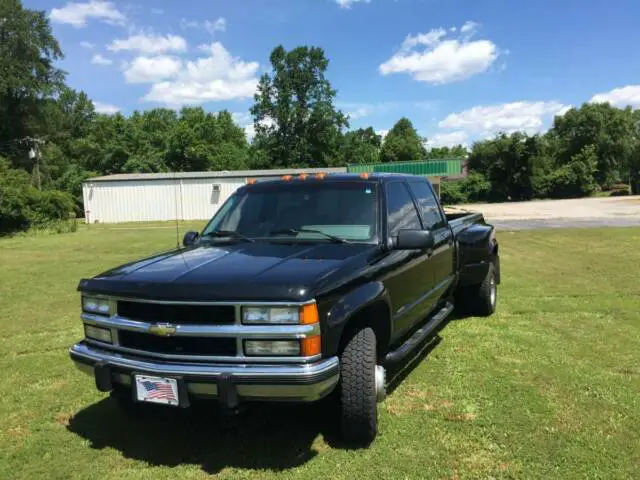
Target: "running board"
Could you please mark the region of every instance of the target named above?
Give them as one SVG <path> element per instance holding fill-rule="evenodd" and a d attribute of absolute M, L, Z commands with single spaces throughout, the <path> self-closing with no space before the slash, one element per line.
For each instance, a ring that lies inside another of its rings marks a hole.
<path fill-rule="evenodd" d="M 453 310 L 455 306 L 451 303 L 447 302 L 442 309 L 435 314 L 426 324 L 415 332 L 411 337 L 395 350 L 387 353 L 382 363 L 386 366 L 389 366 L 398 363 L 413 351 L 415 347 L 422 343 L 430 333 L 432 333 L 437 326 L 444 321 Z"/>

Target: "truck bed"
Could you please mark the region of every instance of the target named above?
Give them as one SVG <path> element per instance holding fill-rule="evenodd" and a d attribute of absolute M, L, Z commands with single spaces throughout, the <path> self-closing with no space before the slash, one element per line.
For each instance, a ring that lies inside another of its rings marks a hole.
<path fill-rule="evenodd" d="M 478 212 L 473 212 L 461 210 L 455 210 L 445 209 L 445 213 L 447 220 L 453 231 L 454 236 L 456 236 L 471 225 L 476 224 L 486 224 L 483 214 Z"/>

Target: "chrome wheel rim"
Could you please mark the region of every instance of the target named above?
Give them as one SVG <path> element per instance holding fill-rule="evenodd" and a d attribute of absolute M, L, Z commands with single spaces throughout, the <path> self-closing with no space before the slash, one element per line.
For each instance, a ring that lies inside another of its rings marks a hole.
<path fill-rule="evenodd" d="M 378 403 L 382 402 L 386 397 L 386 372 L 384 367 L 380 365 L 376 365 L 375 370 L 375 378 L 376 400 Z"/>
<path fill-rule="evenodd" d="M 492 277 L 490 281 L 490 297 L 491 307 L 495 307 L 496 300 L 496 296 L 497 292 L 495 278 Z"/>

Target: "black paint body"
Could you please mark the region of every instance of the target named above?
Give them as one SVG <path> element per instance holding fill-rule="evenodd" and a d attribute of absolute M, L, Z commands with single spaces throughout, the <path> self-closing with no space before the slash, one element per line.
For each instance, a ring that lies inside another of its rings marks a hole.
<path fill-rule="evenodd" d="M 386 191 L 391 182 L 415 183 L 425 182 L 433 193 L 428 181 L 422 177 L 391 174 L 372 174 L 366 180 L 357 175 L 344 174 L 306 182 L 376 182 L 379 186 L 379 240 L 374 243 L 332 243 L 328 241 L 298 242 L 258 241 L 251 243 L 234 240 L 226 242 L 197 242 L 193 245 L 165 252 L 112 269 L 89 279 L 83 279 L 78 286 L 79 291 L 135 298 L 182 301 L 227 301 L 278 302 L 316 300 L 320 314 L 323 356 L 336 355 L 344 329 L 351 322 L 367 322 L 374 311 L 381 355 L 397 346 L 445 301 L 451 301 L 456 287 L 481 283 L 491 263 L 495 265 L 499 284 L 499 266 L 498 245 L 494 227 L 486 223 L 482 215 L 477 213 L 445 215 L 440 205 L 435 205 L 443 220 L 437 229 L 431 229 L 433 244 L 425 249 L 397 249 L 387 229 Z M 423 227 L 427 224 L 417 199 L 411 195 Z M 262 182 L 238 189 L 261 188 Z"/>

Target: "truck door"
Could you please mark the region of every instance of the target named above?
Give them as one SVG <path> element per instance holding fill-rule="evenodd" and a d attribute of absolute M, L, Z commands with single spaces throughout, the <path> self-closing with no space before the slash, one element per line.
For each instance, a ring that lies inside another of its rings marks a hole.
<path fill-rule="evenodd" d="M 453 234 L 440 207 L 439 202 L 429 182 L 425 179 L 416 179 L 408 182 L 411 191 L 418 204 L 421 218 L 424 228 L 433 232 L 435 243 L 430 261 L 429 273 L 431 277 L 430 284 L 433 290 L 425 293 L 434 299 L 436 303 L 441 299 L 454 279 L 454 241 Z"/>
<path fill-rule="evenodd" d="M 431 272 L 431 251 L 426 250 L 392 250 L 383 261 L 385 265 L 382 280 L 390 295 L 394 327 L 394 339 L 402 335 L 426 315 L 436 300 L 426 294 L 434 290 L 434 277 Z M 416 204 L 412 198 L 406 183 L 401 181 L 387 183 L 385 187 L 387 218 L 387 231 L 389 236 L 396 237 L 399 231 L 405 229 L 421 229 L 422 225 Z"/>

